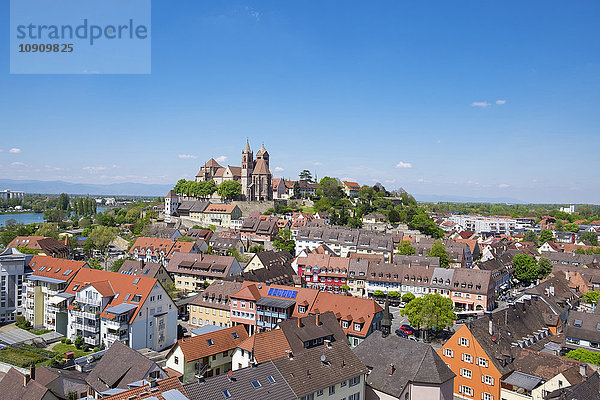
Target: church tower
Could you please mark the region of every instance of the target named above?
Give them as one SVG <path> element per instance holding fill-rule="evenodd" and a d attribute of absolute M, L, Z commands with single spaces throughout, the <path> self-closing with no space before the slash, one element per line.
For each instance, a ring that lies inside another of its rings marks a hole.
<path fill-rule="evenodd" d="M 254 168 L 254 160 L 253 153 L 247 140 L 246 146 L 242 153 L 241 179 L 242 191 L 242 196 L 247 200 L 252 200 L 252 176 Z"/>

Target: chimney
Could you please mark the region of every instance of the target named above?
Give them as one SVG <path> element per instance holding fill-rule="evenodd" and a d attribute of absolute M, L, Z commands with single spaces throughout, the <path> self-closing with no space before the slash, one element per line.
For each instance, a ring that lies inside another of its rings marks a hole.
<path fill-rule="evenodd" d="M 395 368 L 393 364 L 389 364 L 389 368 L 388 371 L 389 375 L 393 375 L 393 374 L 395 370 Z"/>
<path fill-rule="evenodd" d="M 30 375 L 28 374 L 24 374 L 24 386 L 27 386 L 28 382 L 29 384 L 30 379 Z"/>
<path fill-rule="evenodd" d="M 320 325 L 320 314 L 318 313 L 316 314 L 315 315 L 315 323 L 317 326 Z"/>
<path fill-rule="evenodd" d="M 32 364 L 30 367 L 30 374 L 29 374 L 31 378 L 31 380 L 35 380 L 35 375 L 36 369 L 35 364 Z"/>
<path fill-rule="evenodd" d="M 488 315 L 488 331 L 490 336 L 493 336 L 493 317 L 491 312 L 486 312 Z"/>
<path fill-rule="evenodd" d="M 587 368 L 586 364 L 580 364 L 579 372 L 582 377 L 587 377 Z"/>
<path fill-rule="evenodd" d="M 297 324 L 298 328 L 302 328 L 302 324 L 301 319 L 299 316 L 297 319 Z"/>
<path fill-rule="evenodd" d="M 149 378 L 148 381 L 150 387 L 153 388 L 157 386 L 157 379 L 155 378 Z"/>
<path fill-rule="evenodd" d="M 332 348 L 331 341 L 332 340 L 326 339 L 325 338 L 324 342 L 327 348 L 330 349 Z"/>
<path fill-rule="evenodd" d="M 288 359 L 293 360 L 293 354 L 292 350 L 286 350 L 287 356 L 288 354 Z"/>

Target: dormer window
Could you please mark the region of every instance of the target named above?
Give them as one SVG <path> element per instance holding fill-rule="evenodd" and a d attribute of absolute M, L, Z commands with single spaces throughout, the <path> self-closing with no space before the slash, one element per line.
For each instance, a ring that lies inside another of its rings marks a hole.
<path fill-rule="evenodd" d="M 360 323 L 354 323 L 353 330 L 358 332 L 361 331 L 362 327 Z"/>
<path fill-rule="evenodd" d="M 349 328 L 350 322 L 348 321 L 344 321 L 343 319 L 342 324 L 342 328 L 347 329 Z"/>

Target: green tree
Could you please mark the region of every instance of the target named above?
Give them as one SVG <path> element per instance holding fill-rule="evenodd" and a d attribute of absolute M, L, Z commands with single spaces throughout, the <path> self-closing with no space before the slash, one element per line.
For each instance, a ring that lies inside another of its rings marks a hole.
<path fill-rule="evenodd" d="M 450 298 L 444 297 L 436 293 L 434 294 L 428 294 L 423 297 L 417 298 L 410 302 L 402 309 L 401 314 L 408 316 L 409 322 L 414 326 L 418 328 L 441 330 L 448 328 L 452 326 L 456 318 L 452 301 Z"/>
<path fill-rule="evenodd" d="M 402 295 L 402 301 L 407 304 L 409 303 L 417 297 L 414 294 L 410 293 L 406 293 Z"/>
<path fill-rule="evenodd" d="M 565 224 L 563 221 L 563 220 L 558 219 L 557 221 L 556 219 L 555 225 L 554 227 L 556 231 L 565 231 Z"/>
<path fill-rule="evenodd" d="M 539 259 L 538 264 L 538 278 L 543 279 L 544 279 L 549 275 L 552 273 L 552 265 L 550 260 L 546 258 L 543 257 Z"/>
<path fill-rule="evenodd" d="M 77 349 L 81 349 L 82 347 L 84 342 L 82 337 L 81 335 L 77 335 L 74 341 L 74 344 Z"/>
<path fill-rule="evenodd" d="M 57 208 L 60 210 L 66 211 L 69 206 L 70 202 L 69 195 L 65 193 L 61 193 L 59 196 L 57 204 Z"/>
<path fill-rule="evenodd" d="M 293 256 L 295 253 L 295 242 L 293 239 L 291 230 L 287 229 L 283 229 L 278 232 L 273 242 L 273 245 L 276 249 L 281 250 L 288 250 Z"/>
<path fill-rule="evenodd" d="M 540 233 L 539 240 L 542 244 L 553 240 L 554 238 L 552 231 L 548 230 L 542 230 Z"/>
<path fill-rule="evenodd" d="M 588 231 L 584 232 L 580 235 L 580 240 L 585 242 L 589 242 L 591 245 L 596 246 L 598 245 L 598 237 L 597 233 L 593 232 L 586 232 Z"/>
<path fill-rule="evenodd" d="M 399 244 L 398 246 L 399 254 L 404 255 L 413 255 L 415 254 L 415 250 L 410 241 L 406 240 L 402 240 Z"/>
<path fill-rule="evenodd" d="M 437 241 L 433 243 L 431 250 L 428 254 L 429 257 L 439 257 L 440 261 L 440 267 L 444 268 L 448 268 L 449 266 L 449 256 L 447 252 L 443 243 L 439 241 Z"/>
<path fill-rule="evenodd" d="M 323 212 L 327 211 L 332 208 L 332 204 L 331 203 L 327 197 L 322 197 L 322 198 L 314 202 L 313 207 L 315 211 L 319 212 Z"/>
<path fill-rule="evenodd" d="M 401 297 L 401 296 L 400 292 L 396 291 L 391 291 L 388 293 L 388 297 L 392 299 L 396 299 Z"/>
<path fill-rule="evenodd" d="M 117 228 L 112 227 L 100 226 L 95 226 L 92 230 L 88 238 L 93 241 L 97 249 L 103 252 L 107 249 L 107 247 L 116 237 L 119 231 Z"/>
<path fill-rule="evenodd" d="M 349 285 L 345 284 L 340 286 L 341 290 L 345 291 L 343 292 L 348 292 L 350 289 Z"/>
<path fill-rule="evenodd" d="M 579 230 L 579 225 L 575 223 L 569 223 L 564 226 L 565 231 L 568 232 L 577 233 Z"/>
<path fill-rule="evenodd" d="M 385 296 L 385 293 L 381 290 L 376 290 L 373 292 L 373 296 L 377 297 L 381 297 Z"/>
<path fill-rule="evenodd" d="M 219 196 L 224 199 L 230 200 L 240 197 L 242 192 L 240 183 L 235 181 L 225 181 L 221 183 L 217 190 Z"/>
<path fill-rule="evenodd" d="M 400 220 L 400 216 L 399 212 L 394 209 L 391 209 L 388 214 L 388 218 L 389 222 L 393 224 L 399 222 Z"/>
<path fill-rule="evenodd" d="M 523 240 L 525 242 L 533 242 L 537 247 L 539 244 L 539 242 L 537 234 L 534 231 L 530 230 L 525 232 Z"/>
<path fill-rule="evenodd" d="M 178 238 L 177 241 L 184 242 L 195 242 L 195 239 L 189 236 L 185 235 Z"/>
<path fill-rule="evenodd" d="M 587 291 L 583 296 L 584 301 L 590 304 L 597 304 L 598 300 L 600 297 L 600 291 Z"/>
<path fill-rule="evenodd" d="M 57 239 L 58 239 L 58 224 L 52 223 L 43 223 L 41 224 L 40 224 L 36 232 L 35 233 L 36 236 L 40 236 L 51 237 Z"/>
<path fill-rule="evenodd" d="M 600 365 L 600 353 L 579 348 L 574 350 L 569 351 L 565 356 L 565 357 L 576 360 L 593 364 Z"/>
<path fill-rule="evenodd" d="M 259 253 L 265 250 L 263 245 L 256 245 L 251 247 L 248 250 L 249 253 Z"/>
<path fill-rule="evenodd" d="M 335 178 L 327 177 L 323 177 L 319 183 L 323 191 L 323 194 L 332 201 L 335 201 L 346 196 L 342 188 L 338 182 Z"/>
<path fill-rule="evenodd" d="M 299 179 L 300 181 L 311 182 L 313 181 L 312 175 L 310 171 L 306 169 L 302 170 L 299 175 Z"/>
<path fill-rule="evenodd" d="M 114 272 L 118 272 L 121 267 L 126 260 L 134 260 L 134 258 L 128 257 L 126 258 L 121 258 L 114 261 L 109 268 L 110 271 Z"/>
<path fill-rule="evenodd" d="M 528 255 L 524 254 L 516 254 L 513 259 L 513 265 L 515 273 L 516 278 L 523 282 L 530 282 L 538 278 L 538 266 L 534 258 Z"/>

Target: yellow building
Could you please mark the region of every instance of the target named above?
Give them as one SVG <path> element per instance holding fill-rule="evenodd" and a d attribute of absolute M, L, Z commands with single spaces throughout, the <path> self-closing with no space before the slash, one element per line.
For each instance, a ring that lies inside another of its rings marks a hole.
<path fill-rule="evenodd" d="M 204 282 L 212 283 L 213 281 L 226 278 L 232 275 L 240 275 L 242 271 L 239 263 L 234 257 L 208 254 L 192 253 L 184 253 L 174 252 L 166 268 L 173 278 L 176 289 L 190 292 L 194 292 L 198 291 L 204 287 Z"/>
<path fill-rule="evenodd" d="M 206 208 L 202 214 L 202 217 L 205 224 L 209 225 L 213 225 L 227 227 L 231 226 L 231 220 L 238 220 L 242 218 L 242 213 L 240 209 L 237 205 L 229 204 L 211 204 Z"/>
<path fill-rule="evenodd" d="M 191 302 L 188 304 L 189 320 L 189 324 L 195 326 L 200 326 L 213 325 L 223 327 L 231 327 L 230 312 L 230 294 L 238 292 L 242 286 L 242 282 L 234 282 L 219 280 L 215 281 Z"/>

